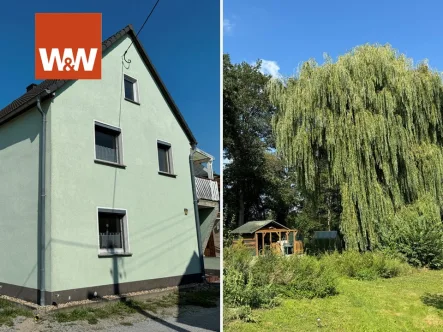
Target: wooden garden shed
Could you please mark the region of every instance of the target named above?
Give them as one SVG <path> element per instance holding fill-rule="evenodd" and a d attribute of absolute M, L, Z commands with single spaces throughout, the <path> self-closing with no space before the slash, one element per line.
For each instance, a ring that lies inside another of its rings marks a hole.
<path fill-rule="evenodd" d="M 256 255 L 262 253 L 264 249 L 271 249 L 276 253 L 287 255 L 303 253 L 303 242 L 297 239 L 298 230 L 294 229 L 291 229 L 273 220 L 265 220 L 263 221 L 251 221 L 235 229 L 232 233 L 238 235 L 239 239 L 243 240 L 244 244 L 254 250 Z"/>

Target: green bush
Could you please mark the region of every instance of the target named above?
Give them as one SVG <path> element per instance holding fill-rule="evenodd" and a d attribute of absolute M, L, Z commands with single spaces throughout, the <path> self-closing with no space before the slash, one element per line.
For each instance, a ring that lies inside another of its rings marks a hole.
<path fill-rule="evenodd" d="M 252 262 L 250 271 L 254 277 L 255 285 L 263 286 L 271 284 L 275 284 L 276 276 L 280 273 L 281 269 L 281 257 L 275 254 L 272 251 L 268 250 L 264 252 L 264 254 L 257 257 Z"/>
<path fill-rule="evenodd" d="M 243 272 L 236 270 L 226 270 L 224 276 L 224 303 L 231 307 L 248 306 L 252 308 L 268 307 L 272 307 L 278 304 L 276 297 L 277 293 L 272 285 L 259 286 L 254 281 L 253 275 L 250 272 L 247 276 Z"/>
<path fill-rule="evenodd" d="M 269 251 L 263 255 L 252 258 L 252 254 L 243 245 L 236 245 L 224 252 L 224 302 L 231 306 L 237 307 L 246 305 L 254 308 L 275 306 L 279 303 L 278 296 L 311 298 L 316 297 L 323 297 L 337 293 L 337 276 L 332 267 L 320 263 L 317 258 L 309 256 L 292 256 L 286 257 L 276 255 Z"/>
<path fill-rule="evenodd" d="M 438 205 L 430 198 L 426 197 L 413 204 L 403 208 L 390 220 L 391 228 L 383 237 L 384 245 L 392 250 L 395 250 L 405 256 L 409 264 L 416 267 L 427 267 L 433 269 L 443 269 L 443 226 Z"/>
<path fill-rule="evenodd" d="M 224 254 L 223 260 L 224 268 L 229 270 L 233 269 L 241 271 L 248 271 L 250 265 L 253 258 L 251 250 L 242 243 L 244 242 L 238 242 L 232 246 L 224 248 Z"/>
<path fill-rule="evenodd" d="M 335 268 L 338 273 L 343 276 L 353 278 L 360 280 L 373 280 L 380 277 L 385 278 L 390 278 L 409 273 L 411 270 L 409 266 L 397 256 L 390 253 L 381 251 L 360 253 L 355 251 L 346 251 L 341 254 L 335 253 L 322 255 L 320 261 L 331 268 Z"/>
<path fill-rule="evenodd" d="M 250 258 L 247 258 L 242 246 L 238 246 L 230 249 L 232 251 L 225 257 L 224 280 L 224 303 L 231 307 L 248 306 L 253 308 L 266 307 L 271 307 L 277 305 L 276 294 L 273 285 L 262 281 L 258 281 L 251 270 L 250 263 L 249 263 L 252 259 L 252 254 L 248 251 Z"/>
<path fill-rule="evenodd" d="M 234 307 L 236 308 L 228 307 L 224 307 L 223 310 L 223 318 L 224 324 L 234 320 L 242 320 L 248 322 L 255 322 L 255 320 L 252 314 L 252 310 L 251 307 L 247 306 L 241 306 L 239 307 Z"/>
<path fill-rule="evenodd" d="M 306 298 L 323 297 L 334 295 L 337 293 L 337 289 L 338 281 L 336 272 L 329 266 L 324 264 L 315 257 L 309 256 L 292 256 L 287 258 L 282 266 L 283 270 L 278 281 L 279 285 L 281 285 L 282 293 L 291 297 L 302 297 Z"/>

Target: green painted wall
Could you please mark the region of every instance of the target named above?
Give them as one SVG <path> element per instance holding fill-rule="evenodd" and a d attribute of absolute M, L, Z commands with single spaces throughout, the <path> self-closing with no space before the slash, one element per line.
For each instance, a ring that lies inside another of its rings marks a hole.
<path fill-rule="evenodd" d="M 0 283 L 7 283 L 32 288 L 37 288 L 37 240 L 39 196 L 39 144 L 41 128 L 41 115 L 35 108 L 0 127 L 0 230 L 1 234 L 0 247 Z"/>
<path fill-rule="evenodd" d="M 51 226 L 50 233 L 51 283 L 47 290 L 53 291 L 174 276 L 199 272 L 198 247 L 194 213 L 189 162 L 190 145 L 188 140 L 162 96 L 134 47 L 129 50 L 126 58 L 132 61 L 128 68 L 123 68 L 121 57 L 131 40 L 127 37 L 104 56 L 102 66 L 102 80 L 87 80 L 77 81 L 56 96 L 53 102 L 50 129 L 51 143 L 50 204 Z M 98 248 L 97 207 L 121 208 L 127 210 L 129 229 L 129 244 L 133 257 L 119 257 L 115 268 L 112 258 L 98 258 Z M 121 128 L 123 137 L 123 152 L 126 169 L 122 169 L 94 163 L 94 119 Z M 158 175 L 157 138 L 171 143 L 176 178 Z M 125 101 L 122 97 L 123 72 L 139 81 L 140 105 Z M 185 207 L 189 211 L 188 215 L 183 214 Z"/>

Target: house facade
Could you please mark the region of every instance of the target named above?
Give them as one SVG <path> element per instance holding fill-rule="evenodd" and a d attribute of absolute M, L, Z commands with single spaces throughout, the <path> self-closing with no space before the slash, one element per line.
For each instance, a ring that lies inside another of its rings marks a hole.
<path fill-rule="evenodd" d="M 103 43 L 102 80 L 46 81 L 37 86 L 30 86 L 27 93 L 0 112 L 0 262 L 0 293 L 42 304 L 60 303 L 93 297 L 176 285 L 202 281 L 204 270 L 195 189 L 191 166 L 196 141 L 134 33 L 129 25 Z M 123 58 L 123 54 L 132 41 L 134 43 Z"/>

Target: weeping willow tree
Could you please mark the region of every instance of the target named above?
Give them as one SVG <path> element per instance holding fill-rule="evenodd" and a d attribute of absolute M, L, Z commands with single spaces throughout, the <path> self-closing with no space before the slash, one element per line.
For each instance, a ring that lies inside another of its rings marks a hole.
<path fill-rule="evenodd" d="M 415 65 L 412 60 L 400 54 L 390 46 L 366 45 L 357 47 L 334 62 L 328 57 L 321 66 L 312 60 L 304 62 L 297 75 L 284 81 L 272 80 L 268 86 L 271 101 L 279 109 L 273 120 L 273 127 L 276 138 L 277 149 L 289 166 L 295 167 L 297 180 L 307 190 L 315 191 L 319 165 L 326 165 L 327 175 L 327 187 L 340 189 L 342 212 L 340 218 L 340 228 L 349 249 L 369 250 L 380 246 L 380 230 L 389 229 L 389 221 L 401 208 L 431 195 L 437 207 L 442 207 L 443 153 L 443 117 L 442 113 L 443 93 L 442 77 L 438 72 L 431 70 L 425 62 Z"/>

